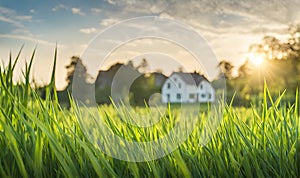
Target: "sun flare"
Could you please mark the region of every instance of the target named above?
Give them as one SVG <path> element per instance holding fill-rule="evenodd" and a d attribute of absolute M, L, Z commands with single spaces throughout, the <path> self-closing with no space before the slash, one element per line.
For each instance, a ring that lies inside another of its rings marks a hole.
<path fill-rule="evenodd" d="M 262 64 L 264 60 L 264 56 L 262 55 L 254 54 L 250 54 L 249 57 L 250 61 L 254 64 L 257 65 L 261 65 Z"/>

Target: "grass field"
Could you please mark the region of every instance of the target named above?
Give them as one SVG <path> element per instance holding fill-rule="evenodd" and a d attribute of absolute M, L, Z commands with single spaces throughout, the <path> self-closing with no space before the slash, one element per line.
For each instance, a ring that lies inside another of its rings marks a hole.
<path fill-rule="evenodd" d="M 194 130 L 187 140 L 176 150 L 163 158 L 146 162 L 128 162 L 112 158 L 101 152 L 93 143 L 89 142 L 83 133 L 76 117 L 76 105 L 69 110 L 62 109 L 58 103 L 57 96 L 50 94 L 55 82 L 53 73 L 51 82 L 47 88 L 46 99 L 42 99 L 30 86 L 29 76 L 32 59 L 24 72 L 24 83 L 20 85 L 13 85 L 12 77 L 15 63 L 11 62 L 6 68 L 1 70 L 0 77 L 0 177 L 300 177 L 300 140 L 298 94 L 295 94 L 297 104 L 289 105 L 280 102 L 281 96 L 274 100 L 267 95 L 269 90 L 265 89 L 264 98 L 261 105 L 250 108 L 236 108 L 229 106 L 225 106 L 221 125 L 208 144 L 199 146 L 199 131 L 207 114 L 199 114 L 197 119 L 199 120 Z M 168 117 L 168 121 L 150 130 L 123 125 L 118 121 L 118 115 L 114 106 L 100 106 L 99 110 L 103 119 L 112 129 L 116 133 L 122 136 L 139 141 L 151 139 L 156 139 L 165 134 L 172 128 L 172 121 L 176 122 L 176 109 L 170 108 Z M 143 113 L 148 108 L 137 108 L 137 112 Z"/>

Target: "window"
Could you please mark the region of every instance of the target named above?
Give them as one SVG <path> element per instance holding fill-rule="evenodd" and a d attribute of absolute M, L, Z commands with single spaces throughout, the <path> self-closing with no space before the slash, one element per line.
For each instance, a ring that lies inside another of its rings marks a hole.
<path fill-rule="evenodd" d="M 189 94 L 189 98 L 192 99 L 196 98 L 195 97 L 195 94 Z"/>
<path fill-rule="evenodd" d="M 205 94 L 201 94 L 201 97 L 204 98 L 207 96 Z"/>
<path fill-rule="evenodd" d="M 200 87 L 201 91 L 203 89 L 203 85 L 201 83 Z"/>
<path fill-rule="evenodd" d="M 169 103 L 170 99 L 170 94 L 167 94 L 167 100 Z"/>
<path fill-rule="evenodd" d="M 180 84 L 179 82 L 178 87 L 181 88 L 181 83 Z"/>
<path fill-rule="evenodd" d="M 174 77 L 174 81 L 176 82 L 177 80 L 178 79 Z"/>
<path fill-rule="evenodd" d="M 178 93 L 177 95 L 177 99 L 180 100 L 181 98 L 181 94 Z"/>
<path fill-rule="evenodd" d="M 208 99 L 211 99 L 211 94 L 209 93 L 208 95 Z"/>
<path fill-rule="evenodd" d="M 171 84 L 169 83 L 167 83 L 167 88 L 170 89 L 171 88 Z"/>

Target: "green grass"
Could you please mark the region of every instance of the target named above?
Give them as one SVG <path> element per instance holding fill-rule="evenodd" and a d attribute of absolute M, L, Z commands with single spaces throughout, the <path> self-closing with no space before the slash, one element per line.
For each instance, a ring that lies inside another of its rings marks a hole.
<path fill-rule="evenodd" d="M 17 85 L 13 85 L 12 76 L 19 54 L 14 61 L 11 57 L 9 64 L 0 70 L 0 173 L 0 177 L 300 177 L 300 150 L 298 93 L 295 94 L 296 104 L 286 106 L 280 102 L 281 96 L 273 101 L 265 87 L 264 98 L 261 105 L 250 108 L 234 108 L 230 106 L 225 106 L 222 123 L 210 142 L 205 145 L 199 145 L 200 138 L 199 134 L 207 117 L 206 113 L 200 114 L 195 119 L 199 119 L 195 129 L 186 141 L 176 150 L 167 156 L 153 161 L 143 162 L 128 162 L 112 158 L 103 153 L 85 137 L 76 118 L 77 107 L 73 105 L 70 110 L 62 109 L 58 102 L 55 90 L 54 86 L 55 64 L 53 70 L 51 82 L 47 87 L 46 99 L 42 100 L 35 90 L 31 88 L 29 75 L 31 70 L 32 60 L 28 64 L 24 72 L 24 83 Z M 98 110 L 102 118 L 115 133 L 129 140 L 145 141 L 158 138 L 166 134 L 172 128 L 178 117 L 178 109 L 169 109 L 170 114 L 154 127 L 145 129 L 127 125 L 121 122 L 117 110 L 112 106 L 100 106 Z M 147 108 L 138 108 L 136 112 L 145 113 Z M 131 117 L 124 110 L 124 117 Z M 56 52 L 53 60 L 56 61 Z"/>

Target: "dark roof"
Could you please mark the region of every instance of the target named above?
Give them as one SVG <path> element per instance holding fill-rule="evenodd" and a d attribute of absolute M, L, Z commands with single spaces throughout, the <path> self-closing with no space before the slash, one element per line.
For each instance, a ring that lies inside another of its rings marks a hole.
<path fill-rule="evenodd" d="M 168 79 L 166 78 L 168 77 L 163 74 L 158 72 L 154 72 L 150 74 L 154 76 L 157 78 Z"/>
<path fill-rule="evenodd" d="M 179 76 L 180 76 L 181 79 L 187 84 L 193 85 L 194 84 L 199 85 L 200 82 L 204 80 L 207 81 L 208 81 L 206 77 L 197 73 L 191 73 L 177 72 L 173 72 L 171 76 L 175 74 Z"/>

